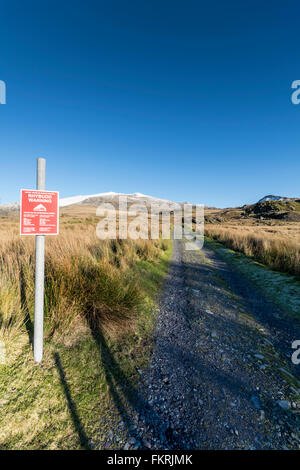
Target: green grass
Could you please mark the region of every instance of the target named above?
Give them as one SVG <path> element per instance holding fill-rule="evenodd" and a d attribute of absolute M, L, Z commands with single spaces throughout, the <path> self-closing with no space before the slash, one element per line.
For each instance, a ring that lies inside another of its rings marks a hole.
<path fill-rule="evenodd" d="M 236 270 L 241 273 L 257 286 L 257 288 L 267 297 L 271 299 L 287 314 L 292 315 L 295 319 L 300 321 L 300 283 L 296 278 L 291 275 L 274 271 L 262 264 L 243 254 L 227 248 L 222 244 L 206 237 L 205 242 L 206 246 L 213 249 L 229 264 L 233 265 Z"/>
<path fill-rule="evenodd" d="M 83 331 L 81 340 L 69 347 L 50 338 L 45 343 L 44 359 L 41 365 L 34 364 L 31 345 L 17 346 L 22 352 L 8 358 L 7 364 L 0 365 L 0 449 L 62 449 L 99 448 L 103 446 L 109 431 L 120 419 L 120 413 L 126 413 L 126 403 L 134 404 L 135 387 L 138 379 L 137 370 L 146 366 L 152 346 L 151 340 L 155 321 L 156 298 L 168 268 L 172 247 L 167 241 L 158 261 L 138 261 L 135 266 L 136 274 L 140 277 L 143 295 L 143 301 L 138 313 L 135 328 L 116 339 L 109 338 L 108 334 L 92 332 L 88 329 Z"/>

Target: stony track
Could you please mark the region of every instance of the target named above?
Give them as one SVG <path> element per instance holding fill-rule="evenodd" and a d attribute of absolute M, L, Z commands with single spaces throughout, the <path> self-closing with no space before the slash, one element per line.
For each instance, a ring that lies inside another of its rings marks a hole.
<path fill-rule="evenodd" d="M 264 299 L 248 281 L 242 278 L 212 251 L 206 248 L 200 251 L 184 251 L 182 242 L 174 240 L 174 251 L 169 273 L 160 299 L 154 349 L 148 369 L 140 372 L 140 382 L 135 399 L 135 404 L 119 424 L 121 448 L 180 449 L 300 449 L 300 385 L 295 376 L 299 375 L 300 366 L 293 366 L 291 359 L 291 341 L 300 338 L 299 328 L 290 320 L 283 318 L 282 313 L 268 300 Z"/>

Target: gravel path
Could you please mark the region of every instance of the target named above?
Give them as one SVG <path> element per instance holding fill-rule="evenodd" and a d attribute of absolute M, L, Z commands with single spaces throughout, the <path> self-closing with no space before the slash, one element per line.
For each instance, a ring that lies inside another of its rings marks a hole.
<path fill-rule="evenodd" d="M 236 273 L 212 251 L 206 248 L 200 251 L 184 251 L 182 242 L 174 240 L 174 251 L 170 269 L 160 301 L 154 348 L 149 369 L 140 372 L 140 386 L 136 393 L 135 404 L 118 426 L 125 431 L 121 438 L 122 448 L 179 449 L 300 449 L 300 384 L 295 377 L 300 371 L 300 366 L 291 366 L 291 340 L 300 339 L 300 332 L 292 322 L 282 318 L 281 312 L 261 296 L 254 287 Z"/>

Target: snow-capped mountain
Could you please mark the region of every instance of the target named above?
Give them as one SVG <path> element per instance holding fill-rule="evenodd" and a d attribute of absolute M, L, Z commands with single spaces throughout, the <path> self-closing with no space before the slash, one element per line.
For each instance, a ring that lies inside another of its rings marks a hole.
<path fill-rule="evenodd" d="M 120 196 L 126 196 L 129 203 L 136 202 L 145 201 L 151 203 L 151 202 L 164 203 L 172 203 L 172 201 L 162 199 L 136 192 L 136 193 L 129 194 L 112 192 L 101 193 L 83 196 L 83 195 L 76 196 L 65 198 L 60 198 L 60 207 L 68 206 L 74 204 L 97 204 L 103 201 L 110 200 L 116 200 Z"/>
<path fill-rule="evenodd" d="M 76 204 L 88 204 L 97 205 L 103 202 L 117 202 L 118 196 L 126 196 L 128 203 L 132 203 L 145 202 L 151 204 L 172 204 L 173 201 L 163 199 L 152 196 L 146 195 L 138 192 L 130 194 L 111 192 L 103 192 L 105 193 L 100 193 L 88 195 L 78 195 L 59 199 L 59 206 L 64 207 Z M 0 206 L 0 211 L 10 212 L 12 211 L 19 210 L 20 206 L 20 202 L 12 203 Z"/>
<path fill-rule="evenodd" d="M 291 199 L 291 198 L 279 196 L 273 195 L 267 195 L 258 201 L 258 203 L 268 201 L 283 201 Z"/>

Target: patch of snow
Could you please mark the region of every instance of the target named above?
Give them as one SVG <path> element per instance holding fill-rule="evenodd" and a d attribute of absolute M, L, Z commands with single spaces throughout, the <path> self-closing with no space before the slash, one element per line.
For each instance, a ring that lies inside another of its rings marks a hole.
<path fill-rule="evenodd" d="M 80 203 L 87 199 L 91 198 L 100 197 L 104 197 L 115 196 L 119 194 L 120 193 L 109 192 L 105 192 L 107 193 L 100 193 L 89 195 L 81 195 L 63 198 L 60 198 L 59 203 L 60 207 L 64 207 L 69 205 L 76 204 Z"/>

